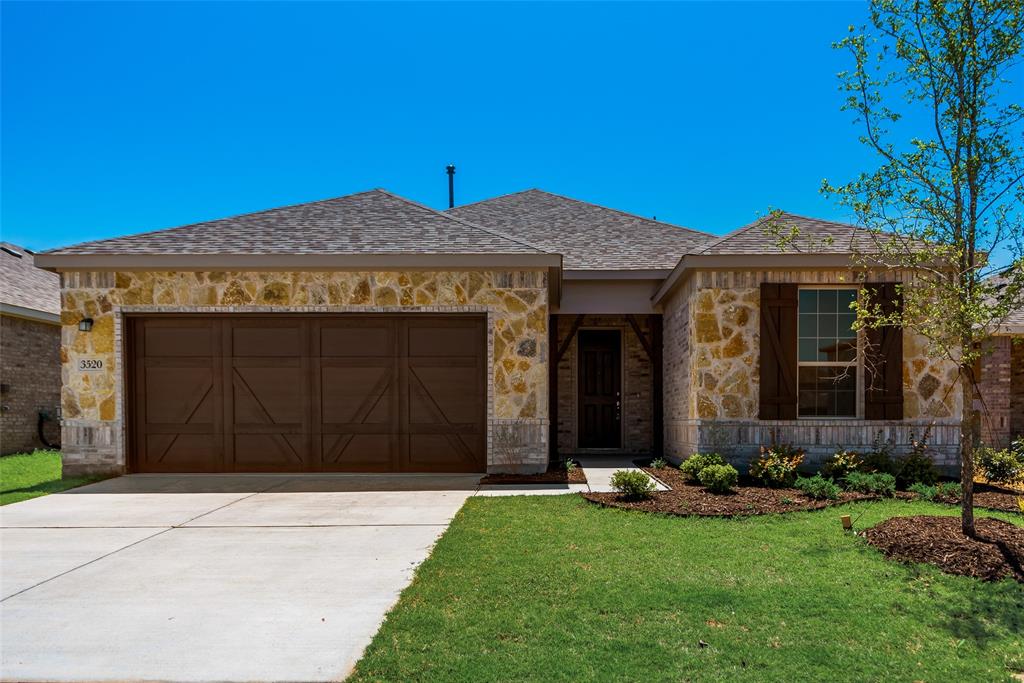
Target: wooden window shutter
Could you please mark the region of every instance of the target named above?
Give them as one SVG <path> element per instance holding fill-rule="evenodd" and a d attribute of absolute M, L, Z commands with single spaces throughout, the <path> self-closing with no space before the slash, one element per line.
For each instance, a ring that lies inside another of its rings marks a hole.
<path fill-rule="evenodd" d="M 866 329 L 865 370 L 865 420 L 903 420 L 903 329 L 897 325 Z M 865 284 L 865 289 L 869 306 L 879 305 L 882 313 L 888 315 L 902 312 L 902 294 L 898 292 L 896 283 Z"/>
<path fill-rule="evenodd" d="M 760 297 L 760 359 L 759 418 L 791 420 L 797 418 L 797 323 L 798 289 L 796 284 L 762 283 Z"/>

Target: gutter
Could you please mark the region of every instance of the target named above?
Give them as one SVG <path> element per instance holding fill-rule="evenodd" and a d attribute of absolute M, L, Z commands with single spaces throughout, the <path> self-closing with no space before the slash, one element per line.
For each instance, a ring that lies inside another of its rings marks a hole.
<path fill-rule="evenodd" d="M 12 317 L 59 326 L 61 318 L 59 314 L 51 313 L 34 309 L 6 303 L 0 303 L 0 315 L 6 315 Z"/>
<path fill-rule="evenodd" d="M 265 270 L 269 271 L 296 270 L 364 270 L 397 269 L 418 270 L 516 268 L 561 268 L 561 255 L 548 253 L 482 254 L 411 254 L 407 253 L 381 254 L 177 254 L 99 254 L 41 253 L 35 255 L 35 266 L 54 272 L 81 270 L 102 271 L 168 270 L 181 271 L 230 270 Z"/>

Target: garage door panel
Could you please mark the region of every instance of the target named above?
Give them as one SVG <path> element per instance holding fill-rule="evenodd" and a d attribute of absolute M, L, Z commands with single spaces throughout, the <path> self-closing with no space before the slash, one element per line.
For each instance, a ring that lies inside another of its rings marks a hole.
<path fill-rule="evenodd" d="M 302 368 L 248 367 L 234 367 L 232 376 L 233 420 L 234 424 L 243 423 L 264 424 L 303 423 L 308 409 L 306 402 L 307 388 Z"/>
<path fill-rule="evenodd" d="M 396 354 L 396 345 L 394 323 L 390 321 L 364 320 L 366 321 L 353 321 L 349 324 L 333 321 L 322 324 L 319 329 L 319 338 L 320 354 L 321 358 L 350 357 L 362 358 L 366 357 L 389 358 Z"/>
<path fill-rule="evenodd" d="M 323 423 L 344 424 L 361 424 L 392 425 L 397 418 L 397 397 L 396 374 L 392 365 L 378 367 L 321 367 L 321 419 Z"/>
<path fill-rule="evenodd" d="M 397 468 L 397 436 L 389 434 L 324 434 L 320 468 L 324 471 L 391 471 Z"/>
<path fill-rule="evenodd" d="M 304 471 L 308 469 L 306 454 L 308 450 L 308 435 L 302 433 L 292 434 L 269 434 L 241 433 L 235 432 L 233 442 L 232 462 L 236 471 Z"/>
<path fill-rule="evenodd" d="M 178 367 L 161 366 L 153 368 L 147 368 L 145 389 L 146 422 L 152 424 L 192 424 L 201 423 L 212 424 L 215 420 L 215 404 L 213 392 L 215 382 L 212 368 Z"/>
<path fill-rule="evenodd" d="M 258 357 L 268 357 L 272 358 L 305 355 L 305 344 L 303 322 L 297 321 L 240 321 L 232 328 L 232 354 L 235 358 Z"/>
<path fill-rule="evenodd" d="M 282 316 L 278 317 L 215 316 L 134 318 L 130 327 L 133 379 L 133 468 L 139 471 L 384 471 L 482 471 L 485 463 L 486 349 L 484 316 L 408 315 Z"/>
<path fill-rule="evenodd" d="M 480 411 L 479 391 L 476 391 L 479 372 L 476 367 L 410 367 L 410 409 L 409 420 L 410 424 L 430 424 L 473 423 L 477 421 Z"/>
<path fill-rule="evenodd" d="M 408 439 L 408 457 L 407 466 L 410 471 L 458 472 L 475 471 L 479 468 L 479 439 L 472 435 L 444 434 L 409 434 Z"/>
<path fill-rule="evenodd" d="M 216 348 L 216 339 L 217 331 L 210 321 L 174 319 L 168 320 L 147 320 L 140 336 L 145 348 L 147 357 L 209 357 Z"/>
<path fill-rule="evenodd" d="M 175 434 L 148 434 L 144 445 L 145 471 L 150 472 L 212 472 L 223 471 L 222 451 L 220 438 L 213 434 L 198 434 L 179 433 Z"/>
<path fill-rule="evenodd" d="M 408 326 L 408 356 L 413 357 L 422 357 L 439 356 L 443 357 L 460 356 L 476 356 L 479 352 L 481 341 L 479 326 L 470 321 L 462 324 L 456 321 L 445 321 L 449 324 L 442 325 L 428 321 L 409 321 Z"/>

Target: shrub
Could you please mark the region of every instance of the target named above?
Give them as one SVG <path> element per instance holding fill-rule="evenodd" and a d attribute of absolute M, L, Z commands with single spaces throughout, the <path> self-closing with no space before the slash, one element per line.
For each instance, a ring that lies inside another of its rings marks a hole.
<path fill-rule="evenodd" d="M 927 452 L 927 443 L 923 440 L 912 440 L 912 450 L 907 457 L 896 463 L 896 471 L 891 473 L 896 474 L 898 485 L 903 486 L 920 482 L 931 486 L 938 480 L 938 473 L 931 458 Z"/>
<path fill-rule="evenodd" d="M 738 482 L 738 472 L 733 466 L 725 464 L 717 464 L 715 465 L 709 465 L 700 471 L 698 476 L 700 483 L 710 491 L 714 493 L 725 493 L 732 489 Z"/>
<path fill-rule="evenodd" d="M 830 479 L 823 478 L 820 474 L 810 478 L 802 477 L 797 477 L 794 486 L 810 498 L 821 500 L 829 499 L 832 500 L 839 498 L 840 488 Z"/>
<path fill-rule="evenodd" d="M 962 497 L 962 488 L 960 484 L 956 482 L 948 482 L 946 483 L 940 483 L 936 485 L 936 498 L 949 500 L 953 502 L 959 502 Z"/>
<path fill-rule="evenodd" d="M 613 473 L 610 483 L 613 489 L 623 495 L 630 498 L 647 498 L 655 489 L 655 484 L 652 479 L 641 471 L 637 470 L 620 470 Z"/>
<path fill-rule="evenodd" d="M 665 459 L 661 457 L 657 457 L 652 460 L 649 466 L 654 469 L 660 469 L 668 467 L 669 463 Z"/>
<path fill-rule="evenodd" d="M 892 497 L 895 492 L 895 477 L 887 473 L 874 473 L 852 472 L 844 478 L 845 488 L 849 491 Z"/>
<path fill-rule="evenodd" d="M 863 457 L 859 452 L 844 450 L 839 450 L 824 462 L 821 471 L 822 476 L 835 479 L 845 477 L 849 472 L 858 471 L 863 467 Z"/>
<path fill-rule="evenodd" d="M 878 432 L 873 442 L 872 450 L 864 454 L 861 466 L 858 471 L 886 473 L 896 475 L 899 466 L 893 461 L 892 454 L 892 445 L 888 442 L 884 441 L 882 437 L 882 432 Z"/>
<path fill-rule="evenodd" d="M 724 459 L 718 453 L 710 453 L 702 454 L 698 453 L 691 456 L 681 463 L 680 470 L 693 482 L 699 481 L 699 473 L 705 468 L 712 465 L 725 465 Z"/>
<path fill-rule="evenodd" d="M 804 459 L 804 451 L 787 445 L 774 445 L 770 447 L 762 446 L 759 458 L 753 461 L 750 466 L 750 476 L 760 480 L 767 486 L 791 486 L 797 475 L 797 469 Z"/>
<path fill-rule="evenodd" d="M 1024 453 L 1011 449 L 998 450 L 988 447 L 982 447 L 976 450 L 975 456 L 977 465 L 986 480 L 1001 483 L 1013 483 L 1024 480 Z"/>
<path fill-rule="evenodd" d="M 920 482 L 912 483 L 908 488 L 908 491 L 915 494 L 920 498 L 926 500 L 934 500 L 937 494 L 937 488 Z"/>
<path fill-rule="evenodd" d="M 962 489 L 959 483 L 954 482 L 940 483 L 933 485 L 929 485 L 919 482 L 911 484 L 908 488 L 908 491 L 912 492 L 922 499 L 931 501 L 940 500 L 944 502 L 958 502 L 962 496 Z"/>
<path fill-rule="evenodd" d="M 570 472 L 574 471 L 578 466 L 574 460 L 569 458 L 564 461 L 564 467 L 565 471 Z"/>

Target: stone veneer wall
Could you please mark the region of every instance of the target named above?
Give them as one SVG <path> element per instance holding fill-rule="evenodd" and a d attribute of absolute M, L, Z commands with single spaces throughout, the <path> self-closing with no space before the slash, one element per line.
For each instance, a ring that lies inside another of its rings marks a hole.
<path fill-rule="evenodd" d="M 761 282 L 790 282 L 805 285 L 856 284 L 858 275 L 851 271 L 697 271 L 664 303 L 665 319 L 666 454 L 678 460 L 700 450 L 720 450 L 744 464 L 760 445 L 776 440 L 807 448 L 811 463 L 829 456 L 837 447 L 868 448 L 877 437 L 894 442 L 897 451 L 903 451 L 930 426 L 929 440 L 940 466 L 955 467 L 959 441 L 960 395 L 954 386 L 957 370 L 953 363 L 928 357 L 924 341 L 911 333 L 904 334 L 904 421 L 893 422 L 840 419 L 804 419 L 792 421 L 758 421 L 759 395 L 759 299 Z M 907 280 L 909 273 L 869 273 L 868 281 Z M 690 373 L 678 372 L 687 366 L 678 356 L 689 355 Z M 858 396 L 858 405 L 862 411 L 863 396 Z"/>
<path fill-rule="evenodd" d="M 60 400 L 60 371 L 59 366 L 60 328 L 54 324 L 3 315 L 0 319 L 0 405 L 0 454 L 30 451 L 45 446 L 38 436 L 38 417 L 40 410 L 50 414 L 52 419 L 44 423 L 43 435 L 51 445 L 59 446 L 60 440 L 57 417 Z"/>
<path fill-rule="evenodd" d="M 548 296 L 546 271 L 284 272 L 75 272 L 62 274 L 62 435 L 66 472 L 120 472 L 125 468 L 121 321 L 125 312 L 205 312 L 304 313 L 357 312 L 487 312 L 488 318 L 489 375 L 488 388 L 488 469 L 496 472 L 506 467 L 491 449 L 494 425 L 509 425 L 520 434 L 525 469 L 543 470 L 547 464 L 548 404 Z M 103 372 L 78 372 L 78 360 L 85 358 L 103 360 Z M 78 322 L 87 316 L 94 320 L 92 332 L 79 332 Z"/>
<path fill-rule="evenodd" d="M 651 452 L 653 431 L 653 394 L 652 365 L 639 339 L 624 315 L 586 315 L 580 329 L 616 329 L 620 331 L 623 347 L 622 388 L 622 451 L 639 454 L 647 454 Z M 577 336 L 573 339 L 558 365 L 558 449 L 560 454 L 571 454 L 578 450 L 578 395 Z M 568 336 L 576 316 L 572 315 L 561 315 L 556 317 L 558 324 L 559 339 L 563 340 Z M 649 336 L 649 330 L 643 328 L 646 323 L 644 316 L 638 316 L 643 331 Z"/>

